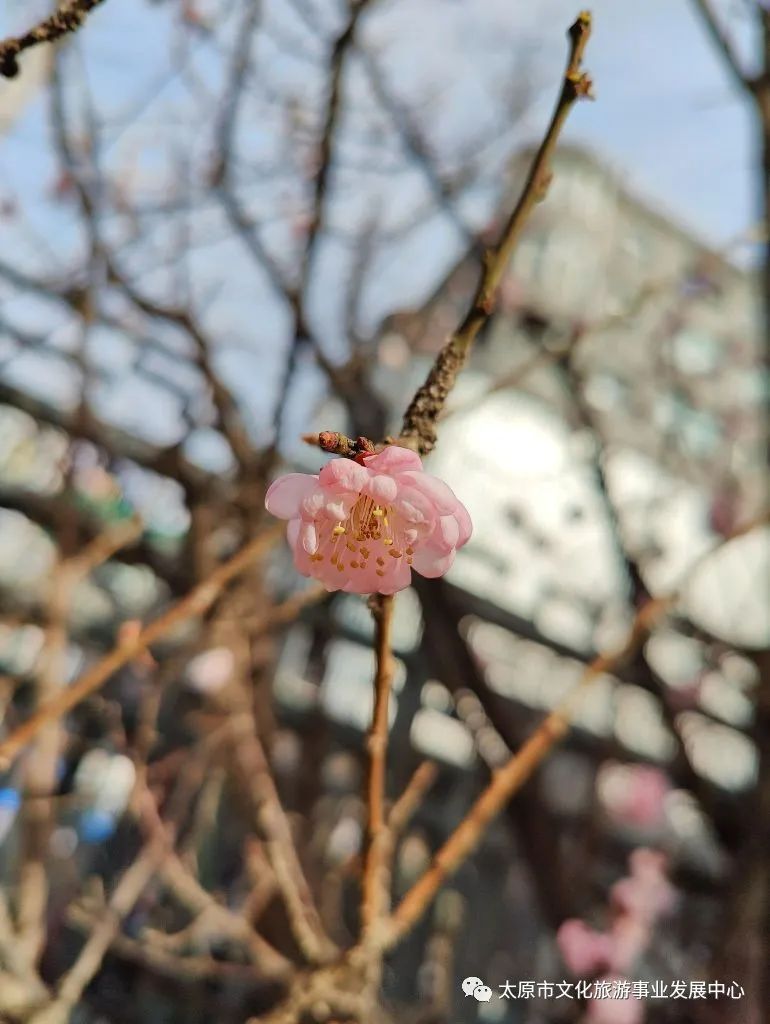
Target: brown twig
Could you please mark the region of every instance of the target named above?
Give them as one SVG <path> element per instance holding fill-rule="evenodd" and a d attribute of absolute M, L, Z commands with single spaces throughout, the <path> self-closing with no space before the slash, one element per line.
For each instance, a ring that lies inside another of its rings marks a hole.
<path fill-rule="evenodd" d="M 295 846 L 288 817 L 281 802 L 264 749 L 258 735 L 253 715 L 250 710 L 236 710 L 230 720 L 229 727 L 232 738 L 232 755 L 253 806 L 256 829 L 265 842 L 265 851 L 286 909 L 292 933 L 307 961 L 313 964 L 327 963 L 336 957 L 338 950 L 326 934 L 317 911 L 310 888 L 302 868 Z"/>
<path fill-rule="evenodd" d="M 169 848 L 169 839 L 165 835 L 149 842 L 120 879 L 104 912 L 97 917 L 88 937 L 75 962 L 58 985 L 55 1000 L 30 1019 L 30 1024 L 65 1024 L 86 987 L 99 970 L 110 944 L 119 932 L 120 926 L 159 867 Z"/>
<path fill-rule="evenodd" d="M 139 898 L 167 857 L 172 856 L 181 818 L 194 791 L 194 787 L 188 784 L 192 766 L 188 763 L 188 772 L 181 774 L 175 792 L 174 815 L 166 821 L 158 821 L 158 827 L 123 874 L 106 905 L 97 914 L 87 939 L 74 962 L 57 983 L 54 998 L 29 1019 L 28 1024 L 66 1024 L 83 993 L 100 969 L 107 951 L 119 934 L 122 923 L 134 907 Z M 131 800 L 137 814 L 141 815 L 145 807 L 155 808 L 154 800 L 146 786 L 137 778 Z"/>
<path fill-rule="evenodd" d="M 400 796 L 391 807 L 387 816 L 387 826 L 391 840 L 391 854 L 395 846 L 396 840 L 401 836 L 422 802 L 427 792 L 434 783 L 438 775 L 438 768 L 433 762 L 425 761 L 418 766 Z M 361 869 L 361 855 L 357 852 L 352 854 L 341 866 L 340 871 L 342 875 L 350 877 L 357 876 Z"/>
<path fill-rule="evenodd" d="M 347 55 L 354 43 L 360 19 L 372 0 L 350 0 L 346 24 L 334 43 L 330 57 L 329 72 L 329 88 L 319 146 L 318 169 L 313 182 L 313 196 L 311 220 L 304 250 L 301 280 L 306 285 L 317 248 L 317 244 L 323 225 L 336 136 L 342 110 L 342 87 Z"/>
<path fill-rule="evenodd" d="M 0 43 L 0 76 L 13 79 L 19 72 L 18 56 L 21 52 L 43 43 L 53 42 L 79 29 L 93 9 L 101 4 L 104 0 L 65 0 L 56 12 L 21 36 L 8 38 Z"/>
<path fill-rule="evenodd" d="M 569 30 L 570 51 L 561 91 L 549 126 L 535 157 L 521 196 L 507 222 L 500 242 L 485 254 L 483 271 L 469 310 L 461 324 L 439 354 L 424 383 L 418 390 L 404 416 L 401 432 L 401 441 L 412 446 L 423 455 L 433 450 L 436 439 L 436 422 L 466 360 L 475 339 L 492 314 L 497 293 L 523 229 L 535 205 L 545 197 L 551 178 L 550 164 L 559 136 L 570 111 L 578 99 L 591 96 L 591 81 L 587 74 L 580 70 L 583 54 L 591 32 L 591 15 L 583 11 Z"/>
<path fill-rule="evenodd" d="M 425 761 L 420 764 L 414 772 L 403 791 L 391 808 L 388 818 L 388 827 L 394 836 L 401 834 L 404 830 L 422 802 L 427 792 L 434 784 L 438 776 L 438 769 L 435 763 L 430 761 Z"/>
<path fill-rule="evenodd" d="M 389 702 L 393 677 L 393 658 L 391 652 L 391 639 L 394 599 L 392 595 L 373 595 L 371 605 L 375 623 L 375 645 L 376 667 L 374 682 L 374 704 L 372 721 L 367 740 L 369 763 L 366 806 L 368 815 L 363 863 L 361 918 L 364 936 L 368 935 L 386 910 L 388 886 L 388 861 L 387 852 L 389 832 L 385 815 L 385 791 L 386 761 L 389 721 Z"/>
<path fill-rule="evenodd" d="M 181 956 L 161 947 L 130 938 L 124 934 L 115 934 L 110 943 L 110 952 L 130 962 L 141 966 L 159 975 L 186 984 L 200 985 L 202 980 L 211 980 L 219 982 L 235 981 L 240 985 L 262 988 L 265 983 L 264 976 L 250 964 L 244 964 L 216 959 L 212 956 L 198 955 Z M 89 934 L 98 920 L 98 914 L 79 906 L 73 906 L 67 910 L 67 922 L 79 930 Z"/>
<path fill-rule="evenodd" d="M 25 764 L 25 791 L 23 851 L 19 877 L 16 948 L 15 955 L 31 971 L 35 969 L 45 941 L 48 894 L 47 851 L 53 816 L 51 795 L 55 789 L 56 768 L 61 742 L 57 719 L 52 719 L 38 734 L 33 754 Z M 61 689 L 68 635 L 67 626 L 76 585 L 96 568 L 141 534 L 142 524 L 132 518 L 97 536 L 76 555 L 60 559 L 52 573 L 47 601 L 47 618 L 46 641 L 37 686 L 37 706 L 43 706 Z"/>
<path fill-rule="evenodd" d="M 243 547 L 238 553 L 220 566 L 178 602 L 143 629 L 127 643 L 115 647 L 67 688 L 48 701 L 17 729 L 0 743 L 0 765 L 8 766 L 22 749 L 49 722 L 59 718 L 96 691 L 120 668 L 134 659 L 151 644 L 164 636 L 176 626 L 190 618 L 201 615 L 211 606 L 226 585 L 234 578 L 251 566 L 254 561 L 279 539 L 283 531 L 281 527 L 277 526 L 260 534 Z"/>
<path fill-rule="evenodd" d="M 159 870 L 163 882 L 182 904 L 186 906 L 195 916 L 189 931 L 200 931 L 202 925 L 215 933 L 227 935 L 245 946 L 255 966 L 263 977 L 285 978 L 290 969 L 290 963 L 253 929 L 246 917 L 221 903 L 201 885 L 175 851 L 169 850 Z M 150 791 L 146 789 L 145 798 L 140 809 L 141 823 L 149 842 L 164 834 L 165 827 Z M 160 938 L 153 945 L 162 946 L 168 951 L 173 943 L 164 943 Z M 162 940 L 169 940 L 177 937 L 162 935 Z"/>

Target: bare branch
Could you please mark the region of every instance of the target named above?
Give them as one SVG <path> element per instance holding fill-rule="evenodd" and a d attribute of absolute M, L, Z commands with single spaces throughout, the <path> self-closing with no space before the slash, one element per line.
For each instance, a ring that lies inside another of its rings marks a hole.
<path fill-rule="evenodd" d="M 374 701 L 372 721 L 367 740 L 367 750 L 369 757 L 369 771 L 366 802 L 368 815 L 363 866 L 361 918 L 365 940 L 386 911 L 389 881 L 387 850 L 389 835 L 384 808 L 387 746 L 389 725 L 389 702 L 393 678 L 393 657 L 391 651 L 391 639 L 394 596 L 373 595 L 370 602 L 375 623 L 375 645 L 376 667 L 374 683 Z"/>
<path fill-rule="evenodd" d="M 43 43 L 50 43 L 78 30 L 92 10 L 101 4 L 104 0 L 65 0 L 56 12 L 21 36 L 9 38 L 0 43 L 0 76 L 13 79 L 19 72 L 18 56 L 22 52 Z"/>
<path fill-rule="evenodd" d="M 732 43 L 721 24 L 711 0 L 693 0 L 695 5 L 712 40 L 724 57 L 726 66 L 740 88 L 753 92 L 756 86 L 755 82 L 745 71 Z"/>
<path fill-rule="evenodd" d="M 401 442 L 412 445 L 422 454 L 430 453 L 436 443 L 436 421 L 478 334 L 493 312 L 497 292 L 521 233 L 535 205 L 544 198 L 550 183 L 550 161 L 568 114 L 577 100 L 591 95 L 591 81 L 587 74 L 580 70 L 583 54 L 591 32 L 591 15 L 583 11 L 569 31 L 571 46 L 561 91 L 551 121 L 536 155 L 521 196 L 506 225 L 501 241 L 485 255 L 483 272 L 470 308 L 461 325 L 440 352 L 425 382 L 418 390 L 405 414 L 401 432 Z"/>
<path fill-rule="evenodd" d="M 284 532 L 279 526 L 259 534 L 234 556 L 215 570 L 183 599 L 143 629 L 126 643 L 115 648 L 59 694 L 46 703 L 21 726 L 0 743 L 0 764 L 9 764 L 32 738 L 48 723 L 67 713 L 102 686 L 116 670 L 134 659 L 151 644 L 167 634 L 171 629 L 190 618 L 201 615 L 210 607 L 228 583 L 251 566 L 255 560 L 273 545 Z"/>

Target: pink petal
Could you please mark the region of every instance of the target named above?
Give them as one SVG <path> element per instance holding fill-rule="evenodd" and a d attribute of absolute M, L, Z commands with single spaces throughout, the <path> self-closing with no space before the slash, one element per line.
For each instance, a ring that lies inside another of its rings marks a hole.
<path fill-rule="evenodd" d="M 301 520 L 298 518 L 292 518 L 287 525 L 287 540 L 292 549 L 294 550 L 298 547 L 301 524 Z"/>
<path fill-rule="evenodd" d="M 287 540 L 293 551 L 294 561 L 295 566 L 300 573 L 307 577 L 312 576 L 315 563 L 311 561 L 309 556 L 302 544 L 301 538 L 302 522 L 299 518 L 294 518 L 288 523 L 287 530 Z"/>
<path fill-rule="evenodd" d="M 318 548 L 318 538 L 316 528 L 314 522 L 307 522 L 303 521 L 300 531 L 300 536 L 303 549 L 309 554 L 315 554 Z"/>
<path fill-rule="evenodd" d="M 435 508 L 442 514 L 453 514 L 460 503 L 451 488 L 440 478 L 424 473 L 407 472 L 399 474 L 399 482 L 403 481 L 416 488 L 431 501 Z"/>
<path fill-rule="evenodd" d="M 268 490 L 265 499 L 265 506 L 272 515 L 284 519 L 291 519 L 299 514 L 300 506 L 304 499 L 310 496 L 317 488 L 319 478 L 313 475 L 292 473 L 281 476 L 274 481 Z"/>
<path fill-rule="evenodd" d="M 347 582 L 351 575 L 350 569 L 344 569 L 341 573 L 336 567 L 325 561 L 326 562 L 312 562 L 313 568 L 312 575 L 322 583 L 328 591 L 335 591 L 344 589 Z"/>
<path fill-rule="evenodd" d="M 373 593 L 392 594 L 409 586 L 411 579 L 411 570 L 404 560 L 394 560 L 387 560 L 383 575 L 378 575 L 377 570 L 383 571 L 376 562 L 372 562 L 365 568 L 359 568 L 350 572 L 346 581 L 341 588 L 347 592 L 361 594 L 369 594 Z"/>
<path fill-rule="evenodd" d="M 458 548 L 462 547 L 471 537 L 473 529 L 470 517 L 464 505 L 458 502 L 454 514 L 458 524 L 459 530 L 459 535 L 457 545 Z"/>
<path fill-rule="evenodd" d="M 382 474 L 377 475 L 372 474 L 363 488 L 363 492 L 382 504 L 390 504 L 395 498 L 398 492 L 398 487 L 396 481 L 390 476 Z"/>
<path fill-rule="evenodd" d="M 454 516 L 447 515 L 441 517 L 430 543 L 442 548 L 445 552 L 456 549 L 459 540 L 460 532 L 459 524 Z"/>
<path fill-rule="evenodd" d="M 328 489 L 325 493 L 325 514 L 331 519 L 335 521 L 342 521 L 346 520 L 357 500 L 359 496 L 357 492 L 348 492 L 335 495 L 331 498 Z"/>
<path fill-rule="evenodd" d="M 376 575 L 376 565 L 369 564 L 365 569 L 359 569 L 351 572 L 348 577 L 343 588 L 346 592 L 361 594 L 370 594 L 378 591 L 378 587 L 382 579 Z"/>
<path fill-rule="evenodd" d="M 378 473 L 394 474 L 409 471 L 422 472 L 422 463 L 420 458 L 414 451 L 398 446 L 392 445 L 387 447 L 381 452 L 365 459 L 366 467 Z"/>
<path fill-rule="evenodd" d="M 407 588 L 411 583 L 411 567 L 403 560 L 394 560 L 396 563 L 395 571 L 390 572 L 383 578 L 378 578 L 378 582 L 376 592 L 387 595 L 396 593 Z"/>
<path fill-rule="evenodd" d="M 413 568 L 421 575 L 427 578 L 437 578 L 444 575 L 453 565 L 456 550 L 452 549 L 447 553 L 425 544 L 417 547 L 413 557 Z"/>
<path fill-rule="evenodd" d="M 399 513 L 408 523 L 417 524 L 433 524 L 436 515 L 434 507 L 430 500 L 419 491 L 411 487 L 401 487 L 393 505 Z"/>
<path fill-rule="evenodd" d="M 295 568 L 304 576 L 318 579 L 330 591 L 341 590 L 347 581 L 350 572 L 340 572 L 326 560 L 319 562 L 312 560 L 302 541 L 303 532 L 308 525 L 297 518 L 290 521 L 287 528 L 287 539 L 293 551 Z"/>
<path fill-rule="evenodd" d="M 317 487 L 314 491 L 303 499 L 300 506 L 300 513 L 303 518 L 308 519 L 316 519 L 323 509 L 326 503 L 326 497 L 325 493 L 321 487 Z"/>
<path fill-rule="evenodd" d="M 421 531 L 415 527 L 408 527 L 403 529 L 404 544 L 413 546 L 421 535 Z"/>
<path fill-rule="evenodd" d="M 570 972 L 578 976 L 590 976 L 606 964 L 610 946 L 609 937 L 592 929 L 581 919 L 567 919 L 559 928 L 556 935 L 556 942 L 563 959 Z"/>
<path fill-rule="evenodd" d="M 336 458 L 325 465 L 320 471 L 319 480 L 322 485 L 337 493 L 344 492 L 355 492 L 360 493 L 369 479 L 369 474 L 364 467 L 347 458 Z"/>

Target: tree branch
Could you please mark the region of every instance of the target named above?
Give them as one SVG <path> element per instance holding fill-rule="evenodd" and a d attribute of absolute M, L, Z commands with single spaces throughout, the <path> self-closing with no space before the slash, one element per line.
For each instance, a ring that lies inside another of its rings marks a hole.
<path fill-rule="evenodd" d="M 569 30 L 570 51 L 561 91 L 549 126 L 538 150 L 521 196 L 506 225 L 500 242 L 485 254 L 483 271 L 473 300 L 464 320 L 439 354 L 425 382 L 418 390 L 405 414 L 401 431 L 401 442 L 409 444 L 422 454 L 430 453 L 436 443 L 436 421 L 478 334 L 492 314 L 498 290 L 525 225 L 535 205 L 545 197 L 551 178 L 550 163 L 560 134 L 569 113 L 578 99 L 591 96 L 591 80 L 580 68 L 584 51 L 591 32 L 591 15 L 583 11 Z"/>
<path fill-rule="evenodd" d="M 128 642 L 115 647 L 67 688 L 62 690 L 40 708 L 23 724 L 0 743 L 0 765 L 9 765 L 23 748 L 48 723 L 64 715 L 97 690 L 120 668 L 133 660 L 152 643 L 164 636 L 174 627 L 192 617 L 202 615 L 213 603 L 228 583 L 251 566 L 254 561 L 282 536 L 283 530 L 278 526 L 260 534 L 243 547 L 238 553 L 221 565 L 177 603 L 143 629 Z"/>
<path fill-rule="evenodd" d="M 65 0 L 56 12 L 21 36 L 8 38 L 0 43 L 0 77 L 15 78 L 20 70 L 18 59 L 20 53 L 42 43 L 50 43 L 78 30 L 85 21 L 87 16 L 93 9 L 101 4 L 104 0 Z"/>
<path fill-rule="evenodd" d="M 728 69 L 740 88 L 753 92 L 756 84 L 752 78 L 746 73 L 731 42 L 721 25 L 715 10 L 710 0 L 693 0 L 695 6 L 698 11 L 709 34 L 716 47 L 721 51 Z"/>
<path fill-rule="evenodd" d="M 369 763 L 366 802 L 368 816 L 363 864 L 361 919 L 365 938 L 369 935 L 386 910 L 388 891 L 388 861 L 387 852 L 389 831 L 385 815 L 385 780 L 389 719 L 388 715 L 393 676 L 393 658 L 391 652 L 391 640 L 394 599 L 392 595 L 373 595 L 370 602 L 375 623 L 375 645 L 376 667 L 374 682 L 374 704 L 372 721 L 367 740 Z"/>

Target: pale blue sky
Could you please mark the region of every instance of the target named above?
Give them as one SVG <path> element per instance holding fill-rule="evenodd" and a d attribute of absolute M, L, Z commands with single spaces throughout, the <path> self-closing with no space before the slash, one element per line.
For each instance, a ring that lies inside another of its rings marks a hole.
<path fill-rule="evenodd" d="M 596 80 L 597 104 L 576 114 L 567 128 L 566 136 L 589 144 L 608 157 L 634 188 L 662 202 L 667 209 L 713 240 L 722 241 L 743 230 L 752 219 L 754 204 L 752 163 L 753 128 L 749 102 L 739 94 L 696 15 L 691 0 L 596 0 L 588 5 L 594 14 L 594 31 L 585 62 Z M 528 121 L 534 137 L 551 99 L 564 54 L 563 30 L 578 11 L 580 0 L 537 0 L 524 12 L 508 0 L 434 0 L 384 0 L 380 7 L 392 33 L 399 24 L 414 40 L 414 67 L 405 70 L 405 80 L 426 66 L 422 25 L 434 40 L 437 63 L 446 47 L 454 50 L 472 18 L 482 39 L 498 25 L 521 21 L 525 47 L 534 43 L 533 77 L 544 98 Z M 139 18 L 154 18 L 158 26 L 165 24 L 164 9 L 130 0 L 111 0 L 91 16 L 89 31 L 109 58 L 116 95 L 122 94 L 132 80 Z M 12 23 L 15 29 L 46 6 L 11 0 L 0 13 L 0 32 Z M 740 15 L 741 0 L 722 0 L 726 25 L 746 42 L 745 18 Z M 457 118 L 479 118 L 474 89 L 457 88 L 455 107 Z M 164 37 L 163 32 L 143 33 L 142 52 L 144 64 Z M 461 67 L 458 77 L 467 86 L 473 72 Z M 468 54 L 472 66 L 480 50 Z"/>

